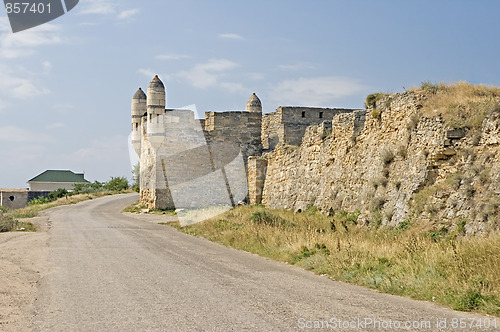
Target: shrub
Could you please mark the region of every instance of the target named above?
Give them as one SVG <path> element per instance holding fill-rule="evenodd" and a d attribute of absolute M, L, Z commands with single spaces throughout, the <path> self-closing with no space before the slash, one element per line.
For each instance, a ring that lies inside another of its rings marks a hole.
<path fill-rule="evenodd" d="M 409 220 L 403 220 L 397 225 L 396 230 L 401 231 L 402 231 L 406 230 L 410 228 L 411 224 Z"/>
<path fill-rule="evenodd" d="M 465 228 L 467 221 L 466 219 L 461 219 L 457 224 L 457 232 L 460 234 L 465 235 L 466 233 L 466 228 Z"/>
<path fill-rule="evenodd" d="M 9 217 L 1 216 L 0 217 L 0 232 L 8 232 L 13 230 L 16 224 L 14 219 Z"/>
<path fill-rule="evenodd" d="M 371 107 L 375 108 L 377 102 L 386 96 L 386 94 L 384 93 L 375 93 L 368 95 L 366 98 L 365 106 L 366 108 Z"/>
<path fill-rule="evenodd" d="M 471 311 L 478 308 L 483 302 L 484 298 L 483 297 L 479 291 L 469 291 L 457 298 L 453 306 L 453 309 L 457 310 L 466 311 Z"/>
<path fill-rule="evenodd" d="M 448 229 L 446 226 L 442 226 L 439 230 L 429 232 L 429 235 L 431 239 L 435 242 L 437 242 L 442 238 L 448 233 Z"/>
<path fill-rule="evenodd" d="M 290 223 L 286 220 L 277 215 L 275 215 L 269 212 L 263 211 L 256 211 L 251 215 L 250 220 L 256 224 L 262 224 L 275 227 L 282 226 L 289 224 Z"/>
<path fill-rule="evenodd" d="M 129 184 L 127 179 L 124 177 L 111 177 L 111 180 L 106 183 L 105 187 L 107 190 L 114 191 L 120 191 L 125 190 L 129 188 Z"/>
<path fill-rule="evenodd" d="M 374 108 L 371 112 L 371 116 L 376 119 L 380 121 L 381 119 L 381 117 L 382 111 L 378 109 Z"/>
<path fill-rule="evenodd" d="M 445 83 L 441 82 L 442 83 L 432 83 L 429 81 L 425 81 L 421 83 L 421 89 L 432 94 L 435 94 L 441 90 L 445 89 L 446 87 Z"/>
<path fill-rule="evenodd" d="M 51 202 L 51 200 L 49 198 L 41 196 L 41 197 L 36 198 L 29 201 L 28 204 L 29 205 L 36 205 L 43 204 Z"/>
<path fill-rule="evenodd" d="M 2 232 L 19 231 L 29 231 L 27 232 L 35 231 L 35 228 L 33 224 L 29 222 L 20 222 L 12 217 L 10 216 L 0 216 L 0 233 Z"/>
<path fill-rule="evenodd" d="M 100 181 L 96 181 L 92 183 L 79 183 L 75 184 L 73 190 L 73 194 L 86 194 L 100 192 L 104 191 L 104 183 L 98 182 Z"/>
<path fill-rule="evenodd" d="M 360 213 L 359 211 L 353 212 L 355 213 L 350 213 L 344 210 L 339 210 L 341 211 L 337 211 L 334 215 L 334 220 L 338 222 L 352 224 L 357 224 L 358 216 L 359 218 Z"/>
<path fill-rule="evenodd" d="M 119 191 L 128 190 L 129 186 L 128 180 L 124 177 L 111 177 L 111 180 L 103 183 L 98 181 L 94 181 L 93 183 L 79 183 L 74 185 L 73 194 L 86 194 L 102 192 L 109 191 Z"/>
<path fill-rule="evenodd" d="M 52 201 L 56 200 L 57 198 L 61 198 L 66 196 L 68 193 L 68 191 L 66 189 L 60 188 L 56 190 L 49 193 L 49 200 Z"/>
<path fill-rule="evenodd" d="M 329 250 L 326 246 L 325 244 L 316 243 L 313 248 L 310 249 L 306 246 L 302 246 L 301 250 L 299 254 L 293 256 L 290 262 L 290 263 L 295 264 L 302 259 L 310 257 L 316 254 L 322 253 L 322 254 L 326 255 L 330 255 L 330 251 Z"/>

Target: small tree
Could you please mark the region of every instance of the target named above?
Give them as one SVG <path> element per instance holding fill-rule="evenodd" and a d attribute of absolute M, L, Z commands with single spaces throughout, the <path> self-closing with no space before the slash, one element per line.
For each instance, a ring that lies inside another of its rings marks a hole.
<path fill-rule="evenodd" d="M 140 191 L 140 162 L 138 162 L 134 167 L 132 171 L 133 177 L 133 186 L 132 186 L 135 191 L 138 192 Z"/>
<path fill-rule="evenodd" d="M 129 184 L 127 179 L 124 177 L 111 177 L 111 180 L 106 183 L 104 187 L 108 190 L 113 191 L 120 191 L 125 190 L 129 188 Z"/>

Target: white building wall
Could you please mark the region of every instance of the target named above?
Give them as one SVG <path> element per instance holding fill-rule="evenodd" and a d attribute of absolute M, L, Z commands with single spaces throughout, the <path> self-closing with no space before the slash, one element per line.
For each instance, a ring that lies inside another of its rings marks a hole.
<path fill-rule="evenodd" d="M 61 182 L 53 183 L 55 182 L 29 182 L 30 190 L 33 191 L 53 191 L 61 188 L 69 191 L 73 190 L 73 186 L 74 184 L 72 181 L 71 183 Z"/>

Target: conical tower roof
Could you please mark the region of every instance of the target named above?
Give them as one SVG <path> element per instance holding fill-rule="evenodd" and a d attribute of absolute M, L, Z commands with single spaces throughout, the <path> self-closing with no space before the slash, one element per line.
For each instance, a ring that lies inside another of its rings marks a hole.
<path fill-rule="evenodd" d="M 162 81 L 158 78 L 158 75 L 156 75 L 149 84 L 148 89 L 151 88 L 159 88 L 164 89 L 164 85 Z"/>
<path fill-rule="evenodd" d="M 248 100 L 246 106 L 246 110 L 248 111 L 252 111 L 256 112 L 258 111 L 262 111 L 262 105 L 260 100 L 254 92 L 251 97 Z"/>
<path fill-rule="evenodd" d="M 140 87 L 135 94 L 134 93 L 133 99 L 146 99 L 146 95 L 142 89 Z"/>

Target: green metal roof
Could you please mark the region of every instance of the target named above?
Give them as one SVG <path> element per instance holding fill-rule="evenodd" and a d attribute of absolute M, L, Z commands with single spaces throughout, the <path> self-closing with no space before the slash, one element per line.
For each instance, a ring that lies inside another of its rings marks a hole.
<path fill-rule="evenodd" d="M 89 181 L 85 180 L 83 173 L 75 173 L 69 170 L 46 170 L 46 171 L 31 179 L 27 182 L 43 182 L 78 183 L 89 183 Z"/>

